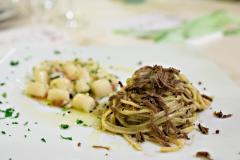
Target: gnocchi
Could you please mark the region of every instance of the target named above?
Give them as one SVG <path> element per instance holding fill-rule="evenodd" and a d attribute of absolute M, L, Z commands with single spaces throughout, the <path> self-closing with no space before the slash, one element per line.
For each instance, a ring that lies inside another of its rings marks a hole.
<path fill-rule="evenodd" d="M 88 112 L 94 108 L 98 102 L 99 99 L 107 96 L 115 90 L 114 86 L 118 83 L 116 76 L 107 72 L 105 69 L 101 68 L 99 64 L 91 59 L 85 61 L 77 59 L 73 59 L 75 60 L 61 61 L 56 60 L 52 61 L 44 61 L 35 67 L 34 66 L 31 82 L 27 85 L 25 90 L 27 95 L 32 97 L 39 98 L 46 100 L 51 104 L 56 106 L 67 107 L 71 107 Z"/>
<path fill-rule="evenodd" d="M 80 80 L 82 79 L 78 80 L 77 79 L 75 86 L 75 88 L 76 92 L 80 93 L 83 92 L 87 92 L 91 89 L 90 88 L 88 84 L 85 80 Z"/>
<path fill-rule="evenodd" d="M 91 88 L 93 92 L 96 97 L 101 98 L 107 96 L 112 92 L 113 92 L 112 86 L 111 86 L 110 82 L 106 79 L 99 79 L 101 80 L 94 81 L 91 86 Z"/>
<path fill-rule="evenodd" d="M 68 103 L 70 99 L 70 95 L 68 91 L 61 89 L 49 89 L 48 91 L 47 100 L 50 100 L 48 101 L 52 102 L 52 104 L 59 106 L 61 106 Z"/>
<path fill-rule="evenodd" d="M 73 98 L 72 105 L 73 107 L 77 109 L 82 110 L 86 112 L 88 112 L 92 110 L 95 106 L 95 100 L 91 97 L 87 95 L 82 94 L 78 94 Z"/>
<path fill-rule="evenodd" d="M 68 62 L 70 63 L 66 63 L 63 67 L 64 73 L 67 75 L 65 76 L 71 80 L 77 80 L 79 76 L 79 71 L 77 67 L 77 66 L 72 63 Z"/>
<path fill-rule="evenodd" d="M 44 83 L 48 83 L 48 75 L 46 71 L 38 69 L 34 69 L 33 73 L 34 71 L 34 77 L 35 81 Z"/>
<path fill-rule="evenodd" d="M 46 84 L 39 82 L 30 82 L 27 87 L 26 90 L 26 94 L 30 95 L 37 98 L 44 98 L 46 96 L 47 92 L 48 89 Z"/>
<path fill-rule="evenodd" d="M 53 80 L 50 82 L 50 88 L 56 88 L 66 90 L 70 92 L 73 90 L 73 85 L 69 79 L 65 78 L 57 78 Z"/>

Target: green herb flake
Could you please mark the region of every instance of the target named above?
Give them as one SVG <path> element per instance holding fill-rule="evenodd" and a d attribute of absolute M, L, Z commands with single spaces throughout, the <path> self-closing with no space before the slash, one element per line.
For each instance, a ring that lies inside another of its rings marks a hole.
<path fill-rule="evenodd" d="M 4 83 L 0 83 L 0 86 L 4 86 L 6 84 Z"/>
<path fill-rule="evenodd" d="M 121 0 L 127 4 L 141 4 L 147 1 L 145 0 Z"/>
<path fill-rule="evenodd" d="M 69 140 L 71 141 L 72 139 L 72 137 L 65 137 L 61 135 L 60 135 L 62 139 Z"/>
<path fill-rule="evenodd" d="M 28 125 L 29 122 L 26 122 L 23 124 L 24 126 Z"/>
<path fill-rule="evenodd" d="M 69 125 L 67 124 L 61 124 L 59 127 L 62 129 L 68 129 L 69 127 Z"/>
<path fill-rule="evenodd" d="M 5 98 L 7 98 L 7 93 L 5 91 L 3 94 L 2 92 L 2 97 Z"/>
<path fill-rule="evenodd" d="M 87 126 L 89 126 L 82 121 L 83 120 L 77 119 L 76 121 L 77 126 L 78 125 L 80 125 L 85 127 Z"/>
<path fill-rule="evenodd" d="M 31 131 L 28 127 L 28 131 L 30 132 Z"/>
<path fill-rule="evenodd" d="M 58 50 L 55 50 L 54 53 L 56 55 L 58 55 L 62 53 Z"/>
<path fill-rule="evenodd" d="M 13 118 L 15 119 L 19 117 L 20 115 L 20 113 L 18 111 L 15 116 Z"/>
<path fill-rule="evenodd" d="M 1 131 L 1 132 L 4 136 L 6 133 L 5 131 Z"/>
<path fill-rule="evenodd" d="M 15 66 L 19 65 L 19 61 L 15 61 L 13 59 L 10 63 L 11 66 Z"/>
<path fill-rule="evenodd" d="M 83 124 L 83 121 L 79 119 L 77 119 L 76 122 L 76 124 L 81 125 L 79 124 Z"/>
<path fill-rule="evenodd" d="M 46 143 L 46 140 L 43 138 L 41 138 L 41 141 L 45 143 Z"/>
<path fill-rule="evenodd" d="M 74 63 L 77 63 L 81 61 L 77 58 L 75 58 L 74 61 Z"/>
<path fill-rule="evenodd" d="M 50 77 L 50 80 L 52 80 L 62 77 L 59 75 L 55 75 L 57 76 Z"/>
<path fill-rule="evenodd" d="M 46 104 L 50 106 L 53 104 L 52 101 L 46 101 Z"/>
<path fill-rule="evenodd" d="M 63 107 L 62 110 L 63 111 L 68 111 L 70 109 L 68 108 Z"/>
<path fill-rule="evenodd" d="M 18 124 L 18 122 L 12 122 L 12 124 Z"/>
<path fill-rule="evenodd" d="M 5 118 L 12 117 L 13 114 L 15 110 L 12 108 L 8 108 L 4 111 L 5 117 Z"/>
<path fill-rule="evenodd" d="M 24 135 L 24 138 L 27 138 L 27 135 Z"/>
<path fill-rule="evenodd" d="M 92 70 L 88 73 L 93 74 L 97 74 L 98 72 L 98 70 L 96 69 L 94 70 Z"/>
<path fill-rule="evenodd" d="M 87 124 L 83 124 L 84 128 L 85 127 L 89 126 Z"/>

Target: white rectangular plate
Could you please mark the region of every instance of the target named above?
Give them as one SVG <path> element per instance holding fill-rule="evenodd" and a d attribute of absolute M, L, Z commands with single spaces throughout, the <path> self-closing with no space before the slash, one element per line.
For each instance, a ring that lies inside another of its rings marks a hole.
<path fill-rule="evenodd" d="M 240 129 L 239 120 L 240 106 L 239 102 L 240 96 L 239 88 L 212 63 L 200 56 L 192 50 L 184 47 L 161 46 L 135 47 L 88 47 L 78 48 L 70 46 L 57 46 L 48 47 L 20 46 L 10 50 L 0 62 L 0 81 L 7 84 L 0 87 L 0 94 L 7 92 L 7 98 L 1 97 L 0 99 L 3 103 L 0 107 L 2 109 L 10 107 L 15 108 L 16 112 L 20 112 L 20 117 L 17 119 L 8 119 L 0 120 L 0 131 L 6 131 L 5 135 L 0 133 L 0 160 L 7 160 L 11 158 L 14 160 L 25 160 L 29 159 L 40 160 L 82 160 L 91 159 L 95 160 L 99 159 L 104 160 L 131 160 L 135 159 L 142 160 L 153 160 L 157 159 L 172 160 L 177 159 L 192 160 L 197 151 L 207 151 L 213 156 L 211 157 L 218 160 L 225 159 L 240 159 L 240 145 L 239 141 Z M 100 132 L 90 127 L 82 127 L 74 124 L 76 119 L 86 119 L 86 115 L 74 112 L 66 116 L 62 116 L 63 111 L 60 109 L 43 105 L 30 98 L 26 97 L 23 93 L 26 82 L 26 76 L 30 74 L 33 66 L 44 60 L 53 60 L 60 59 L 64 60 L 78 58 L 83 59 L 92 58 L 107 68 L 112 65 L 109 70 L 117 75 L 123 82 L 132 74 L 135 69 L 139 68 L 138 62 L 141 61 L 145 65 L 151 65 L 158 64 L 167 67 L 175 67 L 181 70 L 203 93 L 214 96 L 214 100 L 210 108 L 200 114 L 199 121 L 210 129 L 209 135 L 202 135 L 198 131 L 194 131 L 190 134 L 191 140 L 187 141 L 185 146 L 181 151 L 170 153 L 159 153 L 159 146 L 146 142 L 143 145 L 144 151 L 140 152 L 133 150 L 123 138 L 119 136 Z M 213 112 L 221 110 L 225 113 L 232 113 L 233 117 L 226 119 L 218 119 L 213 116 Z M 102 145 L 111 147 L 110 151 L 92 148 L 92 145 Z M 61 130 L 58 126 L 62 123 L 70 123 L 70 128 L 66 130 Z M 67 136 L 71 136 L 74 140 L 70 141 L 61 139 L 60 135 Z M 12 66 L 8 63 L 12 60 L 20 61 L 18 66 Z M 59 50 L 62 54 L 55 55 L 53 50 Z M 214 134 L 217 129 L 221 130 L 219 134 Z M 45 138 L 47 142 L 43 143 L 40 138 Z M 81 142 L 81 147 L 77 147 L 77 142 Z M 199 80 L 204 84 L 198 85 Z M 12 122 L 18 122 L 18 124 L 12 124 Z M 27 121 L 28 125 L 22 125 Z M 202 90 L 205 86 L 206 91 Z"/>

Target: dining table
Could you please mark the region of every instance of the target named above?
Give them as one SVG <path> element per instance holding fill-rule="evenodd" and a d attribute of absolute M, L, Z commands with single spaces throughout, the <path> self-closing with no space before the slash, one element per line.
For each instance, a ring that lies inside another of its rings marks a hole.
<path fill-rule="evenodd" d="M 38 13 L 35 12 L 31 14 L 25 13 L 21 16 L 5 22 L 0 22 L 0 56 L 3 57 L 8 49 L 24 44 L 31 45 L 42 43 L 59 45 L 68 43 L 80 46 L 98 45 L 113 46 L 144 45 L 162 45 L 162 44 L 147 40 L 133 37 L 113 34 L 111 28 L 115 25 L 131 25 L 135 23 L 157 23 L 158 15 L 166 15 L 170 18 L 187 21 L 216 10 L 224 10 L 236 18 L 240 18 L 240 3 L 233 1 L 209 0 L 149 0 L 142 4 L 127 4 L 123 3 L 118 0 L 99 0 L 91 2 L 80 0 L 75 7 L 80 13 L 81 20 L 77 27 L 74 27 L 63 24 L 63 22 L 51 22 L 56 18 L 50 18 L 46 16 L 53 14 L 48 11 L 44 11 L 45 16 L 40 17 Z M 221 70 L 226 74 L 240 87 L 240 36 L 219 37 L 211 37 L 204 40 L 197 40 L 196 43 L 191 43 L 181 42 L 177 44 L 173 43 L 170 45 L 185 45 L 189 46 L 195 50 L 197 54 L 201 54 L 218 65 Z M 153 19 L 152 22 L 148 19 Z"/>

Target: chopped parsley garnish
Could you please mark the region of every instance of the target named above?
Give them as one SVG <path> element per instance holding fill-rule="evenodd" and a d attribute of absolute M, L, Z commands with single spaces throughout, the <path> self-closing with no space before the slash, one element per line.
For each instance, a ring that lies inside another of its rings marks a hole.
<path fill-rule="evenodd" d="M 78 119 L 76 120 L 76 124 L 82 124 L 84 122 L 82 120 Z"/>
<path fill-rule="evenodd" d="M 68 111 L 70 109 L 68 108 L 63 107 L 62 110 L 63 111 Z"/>
<path fill-rule="evenodd" d="M 28 127 L 28 131 L 32 131 L 29 129 Z"/>
<path fill-rule="evenodd" d="M 50 101 L 46 101 L 46 104 L 50 106 L 51 104 L 52 106 L 52 102 Z"/>
<path fill-rule="evenodd" d="M 52 77 L 50 77 L 50 80 L 52 80 L 62 77 L 60 75 L 56 75 Z"/>
<path fill-rule="evenodd" d="M 62 129 L 68 129 L 69 127 L 69 125 L 67 124 L 61 124 L 59 127 Z"/>
<path fill-rule="evenodd" d="M 146 0 L 121 0 L 125 3 L 134 5 L 132 4 L 140 4 L 146 2 Z"/>
<path fill-rule="evenodd" d="M 41 141 L 45 143 L 46 143 L 46 140 L 43 138 L 41 138 Z"/>
<path fill-rule="evenodd" d="M 24 135 L 24 138 L 28 137 L 26 136 L 28 135 Z"/>
<path fill-rule="evenodd" d="M 7 93 L 5 91 L 3 94 L 2 92 L 2 97 L 5 98 L 7 98 Z"/>
<path fill-rule="evenodd" d="M 61 54 L 62 53 L 58 50 L 56 50 L 55 49 L 54 54 L 59 55 L 57 54 Z"/>
<path fill-rule="evenodd" d="M 10 63 L 11 66 L 17 66 L 19 63 L 19 61 L 15 61 L 13 59 Z"/>
<path fill-rule="evenodd" d="M 61 135 L 60 135 L 62 139 L 68 140 L 72 140 L 72 137 L 65 137 Z"/>
<path fill-rule="evenodd" d="M 26 122 L 23 124 L 24 126 L 28 125 L 29 122 Z"/>
<path fill-rule="evenodd" d="M 74 61 L 76 63 L 80 62 L 81 61 L 77 58 L 75 58 Z"/>
<path fill-rule="evenodd" d="M 5 131 L 1 131 L 1 132 L 4 136 L 6 133 Z"/>
<path fill-rule="evenodd" d="M 6 84 L 4 83 L 0 83 L 0 86 L 4 86 Z"/>
<path fill-rule="evenodd" d="M 20 114 L 18 111 L 15 116 L 12 118 L 17 118 L 21 115 Z"/>
<path fill-rule="evenodd" d="M 84 126 L 84 127 L 89 126 L 82 121 L 83 120 L 78 119 L 76 120 L 76 124 Z"/>
<path fill-rule="evenodd" d="M 12 108 L 8 108 L 4 111 L 1 112 L 4 112 L 5 118 L 12 117 L 13 114 L 15 110 Z"/>
<path fill-rule="evenodd" d="M 18 122 L 12 122 L 12 124 L 18 124 Z"/>
<path fill-rule="evenodd" d="M 92 70 L 88 73 L 93 74 L 97 74 L 98 72 L 98 70 L 96 69 L 94 70 Z"/>
<path fill-rule="evenodd" d="M 136 64 L 140 66 L 141 64 L 142 66 L 142 61 L 140 61 Z"/>

